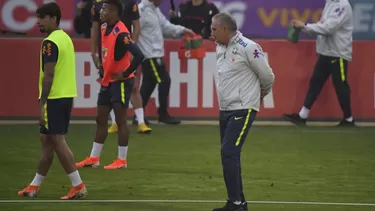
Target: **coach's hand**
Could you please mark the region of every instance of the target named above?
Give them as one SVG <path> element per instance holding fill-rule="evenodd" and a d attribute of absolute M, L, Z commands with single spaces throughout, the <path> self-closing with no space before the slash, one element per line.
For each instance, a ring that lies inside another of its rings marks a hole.
<path fill-rule="evenodd" d="M 177 17 L 177 13 L 175 11 L 171 10 L 169 12 L 169 16 L 170 18 L 174 18 Z"/>
<path fill-rule="evenodd" d="M 297 20 L 293 20 L 292 22 L 294 26 L 294 28 L 299 29 L 300 29 L 304 28 L 305 24 L 304 22 Z"/>
<path fill-rule="evenodd" d="M 186 35 L 191 36 L 195 36 L 196 35 L 191 29 L 185 28 L 184 33 Z"/>
<path fill-rule="evenodd" d="M 45 114 L 45 110 L 44 106 L 40 101 L 39 104 L 39 115 L 40 113 L 39 120 L 39 125 L 41 126 L 45 126 L 46 122 L 44 118 Z"/>
<path fill-rule="evenodd" d="M 270 92 L 268 90 L 261 90 L 261 100 Z"/>

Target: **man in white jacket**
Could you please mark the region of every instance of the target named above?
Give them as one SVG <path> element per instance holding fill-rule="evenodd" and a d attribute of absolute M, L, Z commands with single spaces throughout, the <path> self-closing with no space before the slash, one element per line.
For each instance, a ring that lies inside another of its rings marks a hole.
<path fill-rule="evenodd" d="M 352 48 L 353 18 L 353 14 L 351 6 L 348 0 L 325 0 L 326 2 L 320 21 L 316 23 L 306 24 L 300 21 L 295 21 L 294 26 L 297 30 L 301 30 L 309 34 L 313 34 L 318 35 L 316 43 L 316 49 L 318 57 L 310 82 L 309 88 L 305 100 L 304 104 L 299 113 L 289 114 L 285 114 L 285 119 L 299 125 L 305 125 L 311 108 L 319 95 L 327 79 L 331 76 L 344 117 L 338 126 L 355 126 L 351 110 L 350 88 L 347 80 L 348 62 L 352 60 Z"/>
<path fill-rule="evenodd" d="M 214 209 L 214 211 L 247 211 L 247 207 L 242 184 L 240 155 L 242 147 L 246 139 L 247 134 L 260 108 L 260 101 L 264 97 L 271 91 L 274 81 L 275 76 L 260 45 L 253 41 L 245 37 L 238 31 L 236 22 L 231 15 L 224 13 L 219 13 L 213 17 L 211 28 L 212 39 L 216 41 L 217 45 L 216 49 L 217 59 L 215 79 L 220 110 L 220 117 L 221 157 L 225 184 L 227 189 L 228 197 L 228 201 L 223 208 Z"/>
<path fill-rule="evenodd" d="M 141 32 L 137 44 L 142 51 L 145 57 L 145 59 L 142 64 L 142 72 L 143 78 L 141 88 L 141 92 L 143 103 L 143 107 L 146 107 L 147 103 L 157 84 L 158 84 L 159 102 L 159 107 L 158 111 L 159 117 L 159 122 L 167 124 L 180 124 L 181 121 L 170 116 L 167 109 L 168 98 L 169 94 L 171 80 L 164 63 L 164 35 L 171 37 L 180 37 L 184 34 L 190 35 L 194 35 L 193 31 L 181 26 L 171 24 L 160 11 L 159 6 L 162 2 L 162 0 L 142 0 L 139 5 Z"/>

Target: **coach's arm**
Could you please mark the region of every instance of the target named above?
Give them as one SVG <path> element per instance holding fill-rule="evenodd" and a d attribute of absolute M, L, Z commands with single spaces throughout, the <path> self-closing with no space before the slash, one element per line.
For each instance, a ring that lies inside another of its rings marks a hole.
<path fill-rule="evenodd" d="M 326 35 L 330 35 L 337 31 L 342 25 L 350 16 L 349 11 L 348 13 L 349 8 L 345 7 L 336 7 L 338 8 L 334 9 L 324 21 L 324 22 L 319 21 L 319 22 L 311 24 L 306 24 L 304 28 L 303 27 L 303 31 L 308 33 L 311 34 Z"/>
<path fill-rule="evenodd" d="M 193 33 L 191 30 L 179 25 L 175 25 L 169 22 L 163 14 L 162 14 L 159 9 L 158 14 L 163 34 L 164 35 L 168 37 L 172 37 L 177 38 L 181 36 L 185 33 L 186 33 L 189 35 L 193 35 Z"/>
<path fill-rule="evenodd" d="M 260 45 L 253 43 L 254 44 L 249 44 L 245 49 L 244 47 L 246 57 L 247 57 L 249 68 L 251 70 L 257 75 L 260 82 L 261 90 L 261 98 L 265 97 L 271 90 L 274 82 L 275 78 L 273 71 L 269 64 L 265 55 Z"/>

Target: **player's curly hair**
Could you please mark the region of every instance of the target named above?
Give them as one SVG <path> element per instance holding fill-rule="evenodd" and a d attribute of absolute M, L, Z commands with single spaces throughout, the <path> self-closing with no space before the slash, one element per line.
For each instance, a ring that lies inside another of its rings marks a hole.
<path fill-rule="evenodd" d="M 54 2 L 51 2 L 43 4 L 41 6 L 40 5 L 36 11 L 37 16 L 41 18 L 44 18 L 45 16 L 56 17 L 56 22 L 57 26 L 59 26 L 61 17 L 61 10 L 59 6 L 59 5 Z"/>
<path fill-rule="evenodd" d="M 117 9 L 118 15 L 121 16 L 123 12 L 124 8 L 124 6 L 121 0 L 104 0 L 103 3 L 110 4 L 110 5 L 114 5 Z"/>

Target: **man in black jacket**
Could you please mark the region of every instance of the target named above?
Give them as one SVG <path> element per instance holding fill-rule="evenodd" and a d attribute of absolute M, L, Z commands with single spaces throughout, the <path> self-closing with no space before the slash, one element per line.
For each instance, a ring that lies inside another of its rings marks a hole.
<path fill-rule="evenodd" d="M 177 12 L 172 10 L 170 12 L 170 19 L 172 24 L 180 25 L 193 30 L 197 34 L 202 35 L 203 39 L 208 39 L 211 34 L 211 29 L 210 29 L 212 17 L 218 13 L 219 11 L 215 4 L 211 3 L 206 0 L 186 0 L 180 4 Z"/>

